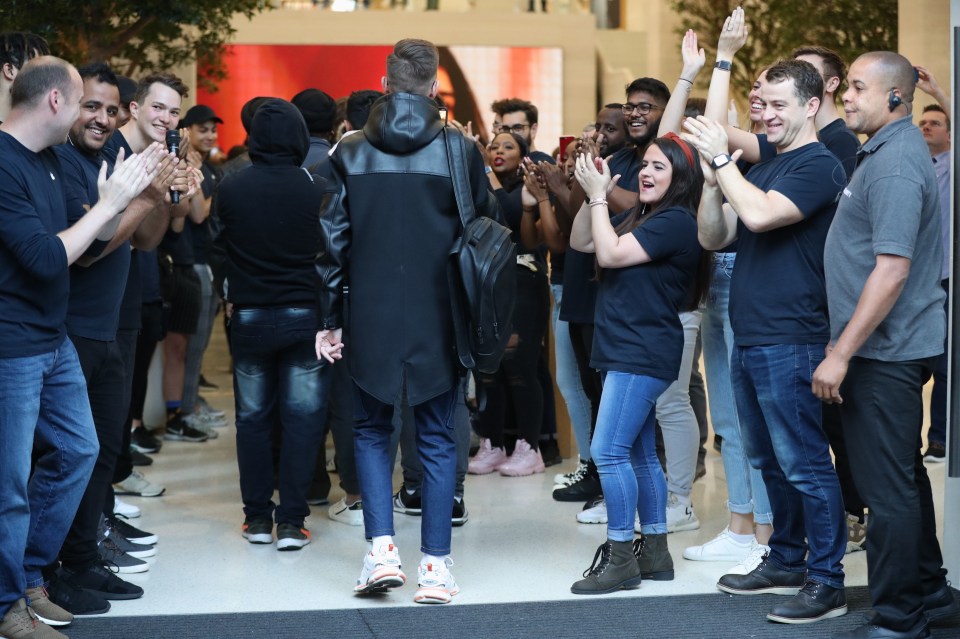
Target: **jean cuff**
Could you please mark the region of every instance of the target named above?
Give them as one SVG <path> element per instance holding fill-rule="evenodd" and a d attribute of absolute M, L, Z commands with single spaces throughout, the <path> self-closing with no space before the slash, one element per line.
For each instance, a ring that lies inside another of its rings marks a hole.
<path fill-rule="evenodd" d="M 45 585 L 45 580 L 41 577 L 34 579 L 27 579 L 26 584 L 26 589 L 31 589 L 39 587 Z"/>
<path fill-rule="evenodd" d="M 807 579 L 814 582 L 818 583 L 837 589 L 844 589 L 844 581 L 842 578 L 838 580 L 837 579 L 817 574 L 808 574 Z"/>
<path fill-rule="evenodd" d="M 668 533 L 667 524 L 665 523 L 659 523 L 655 524 L 645 524 L 641 526 L 641 531 L 643 535 L 655 535 L 666 534 Z"/>
<path fill-rule="evenodd" d="M 438 547 L 436 548 L 431 548 L 425 545 L 421 545 L 421 552 L 425 554 L 437 557 L 441 557 L 446 556 L 451 554 L 451 550 L 450 546 L 443 548 Z"/>

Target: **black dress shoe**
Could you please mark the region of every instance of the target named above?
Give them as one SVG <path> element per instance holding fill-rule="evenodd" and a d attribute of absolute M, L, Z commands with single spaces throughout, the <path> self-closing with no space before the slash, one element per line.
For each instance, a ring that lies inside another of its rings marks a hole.
<path fill-rule="evenodd" d="M 924 615 L 928 621 L 933 622 L 950 618 L 960 614 L 960 605 L 954 597 L 952 589 L 948 584 L 944 584 L 939 590 L 923 598 L 923 611 Z"/>
<path fill-rule="evenodd" d="M 833 635 L 833 639 L 926 639 L 932 636 L 925 622 L 919 630 L 905 631 L 897 631 L 872 624 L 866 624 L 855 629 Z"/>
<path fill-rule="evenodd" d="M 732 594 L 742 594 L 746 595 L 763 594 L 796 595 L 804 585 L 806 581 L 806 572 L 791 572 L 779 569 L 771 564 L 766 554 L 760 564 L 752 571 L 746 575 L 732 574 L 727 574 L 721 577 L 717 585 L 719 590 Z"/>
<path fill-rule="evenodd" d="M 845 615 L 848 611 L 845 598 L 845 592 L 843 588 L 834 588 L 821 583 L 808 580 L 800 591 L 792 599 L 773 608 L 767 616 L 768 620 L 781 623 L 798 624 L 815 622 L 821 620 Z"/>

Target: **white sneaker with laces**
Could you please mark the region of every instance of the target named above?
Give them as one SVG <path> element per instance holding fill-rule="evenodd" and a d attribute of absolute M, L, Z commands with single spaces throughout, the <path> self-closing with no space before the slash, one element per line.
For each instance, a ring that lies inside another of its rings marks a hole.
<path fill-rule="evenodd" d="M 608 520 L 606 504 L 602 496 L 587 503 L 581 512 L 577 514 L 576 518 L 579 523 L 590 524 L 606 524 Z"/>
<path fill-rule="evenodd" d="M 115 494 L 124 495 L 130 495 L 144 497 L 154 497 L 161 496 L 165 491 L 165 487 L 161 485 L 152 483 L 145 478 L 139 471 L 133 470 L 129 476 L 122 481 L 113 483 Z"/>
<path fill-rule="evenodd" d="M 401 564 L 397 548 L 392 544 L 387 544 L 376 549 L 372 549 L 365 555 L 361 574 L 354 589 L 354 593 L 363 594 L 388 591 L 388 589 L 400 587 L 405 583 L 406 579 L 401 569 Z"/>
<path fill-rule="evenodd" d="M 754 542 L 751 547 L 750 553 L 732 568 L 728 570 L 726 574 L 746 575 L 753 571 L 760 563 L 765 555 L 770 552 L 770 546 Z"/>
<path fill-rule="evenodd" d="M 452 559 L 448 557 L 441 563 L 420 563 L 418 577 L 418 589 L 415 594 L 414 603 L 433 604 L 441 604 L 450 603 L 453 597 L 461 591 L 449 569 L 453 564 Z"/>
<path fill-rule="evenodd" d="M 666 508 L 667 529 L 668 533 L 700 529 L 700 523 L 690 503 L 681 501 L 676 494 L 671 493 L 668 497 Z"/>
<path fill-rule="evenodd" d="M 342 498 L 328 509 L 328 517 L 332 520 L 337 521 L 352 526 L 359 526 L 363 525 L 363 518 L 362 501 L 358 500 L 353 504 L 349 506 L 346 503 L 345 498 Z"/>
<path fill-rule="evenodd" d="M 683 552 L 683 557 L 688 560 L 699 561 L 715 561 L 738 562 L 746 558 L 750 553 L 755 542 L 755 538 L 745 545 L 732 538 L 729 528 L 725 528 L 718 535 L 711 540 L 701 545 L 688 547 Z"/>

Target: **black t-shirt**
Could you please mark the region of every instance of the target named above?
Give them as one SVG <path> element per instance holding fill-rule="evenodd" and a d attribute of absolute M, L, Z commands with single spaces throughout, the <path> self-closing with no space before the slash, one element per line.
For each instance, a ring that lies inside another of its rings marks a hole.
<path fill-rule="evenodd" d="M 842 164 L 848 180 L 852 177 L 857 161 L 856 156 L 860 146 L 860 142 L 855 133 L 847 127 L 843 119 L 838 118 L 819 131 L 818 134 L 821 141 L 827 148 Z"/>
<path fill-rule="evenodd" d="M 140 279 L 142 290 L 141 298 L 143 304 L 158 302 L 162 300 L 160 284 L 160 275 L 157 251 L 155 249 L 148 251 L 138 251 L 137 255 L 139 263 L 140 273 Z"/>
<path fill-rule="evenodd" d="M 51 148 L 35 154 L 6 132 L 0 131 L 0 336 L 0 358 L 35 356 L 51 352 L 59 347 L 65 336 L 64 321 L 66 316 L 69 287 L 67 256 L 63 244 L 56 234 L 67 228 L 67 206 L 59 160 Z"/>
<path fill-rule="evenodd" d="M 142 284 L 140 251 L 131 250 L 129 273 L 120 306 L 118 330 L 140 330 L 142 323 Z M 154 265 L 157 260 L 154 256 Z"/>
<path fill-rule="evenodd" d="M 550 266 L 550 283 L 553 285 L 563 285 L 565 258 L 565 253 L 553 253 L 548 253 Z"/>
<path fill-rule="evenodd" d="M 119 318 L 119 311 L 130 268 L 130 242 L 125 242 L 113 251 L 87 266 L 74 263 L 70 269 L 70 293 L 66 325 L 68 334 L 100 341 L 115 341 Z M 81 151 L 68 142 L 55 148 L 61 163 L 68 204 L 68 222 L 71 226 L 80 220 L 99 200 L 97 182 L 100 164 L 106 160 L 110 171 L 114 163 L 101 154 L 91 156 Z M 104 243 L 88 254 L 99 255 L 105 247 Z"/>
<path fill-rule="evenodd" d="M 213 239 L 210 216 L 201 223 L 197 225 L 187 218 L 186 223 L 190 225 L 190 232 L 193 246 L 194 263 L 199 264 L 208 264 L 209 256 L 212 249 Z M 205 162 L 200 166 L 204 179 L 201 185 L 202 192 L 205 199 L 212 198 L 219 180 L 219 173 L 216 168 Z"/>
<path fill-rule="evenodd" d="M 736 345 L 741 346 L 826 343 L 830 336 L 823 266 L 824 242 L 835 211 L 837 199 L 846 181 L 843 169 L 836 157 L 820 142 L 814 142 L 789 152 L 778 154 L 774 159 L 755 165 L 746 176 L 748 181 L 764 191 L 776 191 L 793 202 L 805 217 L 798 223 L 761 233 L 752 233 L 738 220 L 739 249 L 731 283 L 729 311 Z"/>
<path fill-rule="evenodd" d="M 679 208 L 669 208 L 654 213 L 632 233 L 651 258 L 650 262 L 627 267 L 603 270 L 597 300 L 591 366 L 606 371 L 617 371 L 676 381 L 679 372 L 684 340 L 679 314 L 689 295 L 701 253 L 695 216 L 692 212 Z M 614 217 L 612 223 L 616 226 L 627 214 Z"/>
<path fill-rule="evenodd" d="M 618 151 L 608 158 L 608 164 L 611 172 L 611 176 L 620 175 L 617 186 L 626 190 L 639 193 L 639 173 L 642 163 L 642 157 L 638 152 L 637 147 L 626 147 Z M 618 210 L 613 213 L 619 213 Z"/>

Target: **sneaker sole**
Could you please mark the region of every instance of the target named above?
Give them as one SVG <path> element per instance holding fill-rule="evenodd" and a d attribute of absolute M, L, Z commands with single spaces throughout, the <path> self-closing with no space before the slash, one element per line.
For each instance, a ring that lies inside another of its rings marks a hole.
<path fill-rule="evenodd" d="M 682 555 L 684 559 L 692 561 L 713 562 L 725 562 L 733 564 L 737 564 L 744 560 L 749 554 L 749 552 L 739 555 L 699 555 L 699 556 L 692 553 L 688 555 L 687 550 L 685 550 Z"/>
<path fill-rule="evenodd" d="M 440 588 L 419 588 L 413 599 L 415 603 L 428 604 L 446 604 L 452 602 L 452 597 L 459 593 L 459 589 L 452 591 Z"/>
<path fill-rule="evenodd" d="M 772 594 L 786 596 L 795 596 L 801 590 L 801 586 L 793 587 L 769 587 L 758 589 L 748 590 L 742 589 L 738 589 L 718 583 L 717 588 L 721 591 L 729 594 L 742 595 L 749 595 Z"/>
<path fill-rule="evenodd" d="M 150 568 L 149 564 L 145 563 L 140 563 L 142 564 L 127 566 L 118 566 L 116 569 L 116 573 L 121 574 L 137 574 L 147 572 Z"/>
<path fill-rule="evenodd" d="M 88 588 L 83 588 L 86 592 L 94 594 L 106 600 L 115 601 L 132 600 L 141 598 L 144 595 L 143 591 L 131 593 L 114 593 L 106 591 L 102 591 Z"/>
<path fill-rule="evenodd" d="M 402 572 L 387 574 L 382 575 L 374 579 L 368 579 L 367 583 L 363 585 L 359 585 L 354 588 L 355 594 L 364 594 L 385 592 L 391 589 L 398 588 L 405 584 L 405 578 Z"/>
<path fill-rule="evenodd" d="M 359 527 L 363 525 L 363 521 L 362 516 L 358 519 L 354 519 L 347 517 L 343 517 L 336 515 L 332 515 L 328 514 L 329 519 L 333 520 L 346 525 Z"/>
<path fill-rule="evenodd" d="M 249 543 L 256 544 L 271 544 L 273 541 L 272 533 L 251 533 L 243 532 L 242 535 Z"/>
<path fill-rule="evenodd" d="M 469 516 L 465 516 L 461 518 L 452 518 L 451 523 L 452 527 L 460 527 L 469 521 Z"/>
<path fill-rule="evenodd" d="M 153 534 L 137 538 L 127 537 L 127 540 L 134 544 L 147 546 L 151 546 L 157 543 L 159 539 L 157 535 Z"/>
<path fill-rule="evenodd" d="M 125 511 L 119 510 L 114 510 L 114 514 L 120 516 L 130 519 L 136 519 L 140 517 L 142 513 L 139 508 L 135 510 L 131 510 Z"/>
<path fill-rule="evenodd" d="M 127 550 L 126 553 L 129 556 L 139 559 L 143 559 L 156 556 L 157 552 L 156 548 L 149 546 L 143 546 L 143 550 Z"/>
<path fill-rule="evenodd" d="M 422 509 L 406 507 L 394 501 L 393 504 L 393 510 L 398 513 L 403 514 L 414 516 L 422 516 Z"/>
<path fill-rule="evenodd" d="M 277 544 L 277 551 L 294 551 L 299 550 L 310 544 L 310 539 L 298 539 L 287 538 L 283 539 L 278 539 Z"/>
<path fill-rule="evenodd" d="M 36 609 L 31 606 L 30 608 L 39 620 L 43 623 L 49 626 L 54 627 L 63 627 L 71 624 L 73 620 L 72 618 L 69 620 L 55 620 L 44 616 L 38 613 Z M 93 614 L 98 614 L 96 613 L 90 613 Z M 109 610 L 109 607 L 106 609 Z"/>
<path fill-rule="evenodd" d="M 803 624 L 816 622 L 821 620 L 843 616 L 847 614 L 848 608 L 845 603 L 843 606 L 829 610 L 820 615 L 813 617 L 804 617 L 800 618 L 786 617 L 770 613 L 765 616 L 770 621 L 786 624 Z"/>
<path fill-rule="evenodd" d="M 578 523 L 585 524 L 608 524 L 608 517 L 598 518 L 600 517 L 582 517 L 578 515 L 576 519 Z"/>
<path fill-rule="evenodd" d="M 165 487 L 158 492 L 140 492 L 123 490 L 114 485 L 114 490 L 116 495 L 125 496 L 131 496 L 149 498 L 162 496 L 165 492 Z"/>
<path fill-rule="evenodd" d="M 518 477 L 529 476 L 545 472 L 544 468 L 540 467 L 531 470 L 517 471 L 510 469 L 505 470 L 501 468 L 499 472 L 501 476 L 510 477 Z"/>
<path fill-rule="evenodd" d="M 130 447 L 133 450 L 142 454 L 154 454 L 160 452 L 160 447 L 146 447 L 140 446 L 136 444 L 131 444 Z"/>
<path fill-rule="evenodd" d="M 194 443 L 201 443 L 207 441 L 208 437 L 199 438 L 180 435 L 168 433 L 163 434 L 163 440 L 174 441 L 180 441 Z"/>

